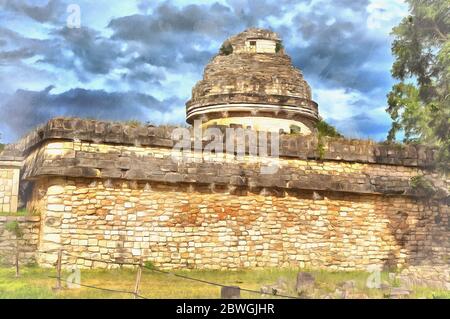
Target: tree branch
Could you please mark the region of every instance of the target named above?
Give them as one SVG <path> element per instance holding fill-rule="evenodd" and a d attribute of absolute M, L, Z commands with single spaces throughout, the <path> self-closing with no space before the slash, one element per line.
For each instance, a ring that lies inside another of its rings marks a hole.
<path fill-rule="evenodd" d="M 447 41 L 447 37 L 441 32 L 436 22 L 434 21 L 433 20 L 434 25 L 434 29 L 438 34 L 444 42 Z"/>

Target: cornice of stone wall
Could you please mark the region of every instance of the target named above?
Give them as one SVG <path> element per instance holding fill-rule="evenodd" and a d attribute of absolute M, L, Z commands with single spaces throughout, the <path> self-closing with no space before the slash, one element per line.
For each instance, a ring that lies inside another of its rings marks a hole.
<path fill-rule="evenodd" d="M 194 151 L 182 160 L 173 159 L 171 151 L 163 148 L 150 148 L 106 145 L 77 142 L 51 142 L 37 149 L 28 156 L 24 167 L 23 178 L 32 180 L 44 177 L 52 177 L 102 179 L 118 179 L 133 182 L 150 182 L 174 184 L 187 183 L 235 189 L 259 189 L 266 188 L 272 190 L 280 189 L 347 192 L 365 194 L 402 195 L 420 197 L 426 195 L 411 189 L 411 177 L 423 174 L 421 169 L 396 166 L 391 168 L 387 165 L 348 163 L 342 165 L 338 162 L 321 162 L 313 160 L 300 160 L 292 162 L 287 159 L 280 159 L 277 171 L 263 174 L 262 167 L 267 167 L 268 162 L 249 156 L 242 160 L 214 158 L 198 157 Z M 352 165 L 361 167 L 351 169 Z M 58 154 L 51 154 L 54 150 Z"/>
<path fill-rule="evenodd" d="M 322 142 L 324 152 L 318 152 L 318 141 L 315 136 L 281 135 L 279 153 L 280 157 L 304 159 L 329 160 L 366 163 L 422 167 L 426 168 L 432 166 L 435 151 L 431 148 L 421 145 L 414 145 L 402 146 L 376 143 L 372 141 L 324 138 Z M 135 127 L 122 123 L 91 120 L 75 118 L 55 118 L 30 133 L 13 146 L 8 147 L 15 150 L 15 156 L 25 155 L 45 141 L 52 140 L 61 140 L 80 141 L 97 143 L 172 148 L 175 143 L 171 138 L 171 132 L 177 127 L 163 126 L 158 127 L 152 126 L 145 126 Z M 248 133 L 253 133 L 249 130 L 244 130 Z M 204 141 L 205 145 L 209 141 Z"/>
<path fill-rule="evenodd" d="M 171 148 L 174 142 L 170 138 L 173 127 L 144 127 L 132 128 L 126 125 L 114 123 L 74 119 L 54 119 L 20 142 L 26 156 L 22 178 L 31 180 L 50 176 L 59 177 L 82 178 L 120 179 L 135 182 L 159 182 L 172 184 L 183 183 L 206 184 L 222 187 L 284 189 L 345 192 L 367 194 L 402 195 L 420 197 L 425 195 L 411 188 L 411 177 L 425 175 L 440 179 L 432 170 L 427 169 L 432 151 L 427 148 L 416 146 L 401 148 L 387 146 L 360 140 L 325 140 L 326 151 L 322 160 L 317 154 L 317 141 L 314 137 L 292 136 L 282 136 L 280 144 L 280 158 L 277 171 L 272 174 L 262 174 L 261 168 L 270 162 L 270 158 L 249 155 L 243 160 L 236 159 L 235 154 L 212 154 L 212 159 L 192 151 L 184 160 L 173 160 Z M 444 190 L 448 182 L 442 181 Z"/>
<path fill-rule="evenodd" d="M 0 152 L 0 166 L 15 167 L 22 167 L 24 158 L 22 155 L 22 150 L 18 149 L 15 144 L 11 144 L 6 146 L 4 150 Z"/>

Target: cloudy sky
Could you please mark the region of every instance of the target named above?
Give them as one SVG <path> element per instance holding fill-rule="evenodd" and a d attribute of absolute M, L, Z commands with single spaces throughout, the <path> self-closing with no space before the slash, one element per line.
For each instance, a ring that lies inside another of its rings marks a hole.
<path fill-rule="evenodd" d="M 231 0 L 199 1 L 179 0 L 169 1 L 147 0 L 126 1 L 0 0 L 0 130 L 2 142 L 12 142 L 32 128 L 52 117 L 62 115 L 117 120 L 134 119 L 159 123 L 184 124 L 185 112 L 184 103 L 190 98 L 191 88 L 202 77 L 203 67 L 217 52 L 224 39 L 249 27 L 271 28 L 282 36 L 286 50 L 312 87 L 314 99 L 318 102 L 321 115 L 347 136 L 383 140 L 390 126 L 390 119 L 384 110 L 386 106 L 386 95 L 393 83 L 389 73 L 392 62 L 390 30 L 407 14 L 407 7 L 401 0 Z M 73 28 L 77 23 L 77 8 L 80 9 L 80 28 Z"/>

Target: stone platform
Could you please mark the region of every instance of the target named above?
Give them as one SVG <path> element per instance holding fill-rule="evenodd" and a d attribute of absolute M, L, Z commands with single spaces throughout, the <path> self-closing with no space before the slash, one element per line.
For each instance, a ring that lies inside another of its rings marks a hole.
<path fill-rule="evenodd" d="M 448 266 L 450 249 L 449 230 L 448 182 L 433 171 L 433 150 L 422 146 L 402 147 L 358 140 L 324 139 L 322 153 L 318 148 L 319 141 L 313 136 L 281 135 L 280 140 L 280 158 L 247 154 L 239 158 L 233 150 L 220 153 L 190 152 L 174 161 L 172 127 L 131 126 L 123 124 L 79 119 L 56 118 L 31 133 L 14 146 L 23 157 L 22 180 L 29 182 L 28 210 L 40 212 L 40 224 L 36 255 L 38 263 L 43 266 L 54 266 L 58 249 L 64 249 L 63 266 L 68 267 L 75 264 L 81 267 L 116 267 L 122 262 L 150 261 L 162 269 L 236 269 L 246 267 L 311 267 L 338 270 L 365 269 L 369 266 L 400 267 L 428 262 Z M 433 181 L 436 190 L 432 193 L 413 186 L 412 180 L 418 177 Z M 261 174 L 261 166 L 276 163 L 278 169 L 272 174 Z"/>

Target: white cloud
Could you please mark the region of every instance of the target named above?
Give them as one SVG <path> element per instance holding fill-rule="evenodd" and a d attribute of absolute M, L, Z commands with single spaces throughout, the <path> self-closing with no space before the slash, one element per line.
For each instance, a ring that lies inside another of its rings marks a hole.
<path fill-rule="evenodd" d="M 167 88 L 166 92 L 151 92 L 151 94 L 160 99 L 166 98 L 172 95 L 175 95 L 181 98 L 190 98 L 191 91 L 196 82 L 200 80 L 202 76 L 197 73 L 187 72 L 182 74 L 174 72 L 166 72 L 166 80 L 160 81 L 163 87 Z"/>
<path fill-rule="evenodd" d="M 384 140 L 386 137 L 387 129 L 390 125 L 391 121 L 385 110 L 385 106 L 380 104 L 369 97 L 355 90 L 333 89 L 320 88 L 315 90 L 313 99 L 319 104 L 319 114 L 328 122 L 334 125 L 341 133 L 350 138 L 362 138 L 364 139 L 371 138 L 375 140 Z"/>
<path fill-rule="evenodd" d="M 404 1 L 400 0 L 371 0 L 369 5 L 367 7 L 367 12 L 369 16 L 367 20 L 367 25 L 368 29 L 383 33 L 384 34 L 389 34 L 393 26 L 397 25 L 402 18 L 408 14 L 408 5 Z"/>
<path fill-rule="evenodd" d="M 322 117 L 326 119 L 331 118 L 338 120 L 344 119 L 352 116 L 359 113 L 357 109 L 360 106 L 354 106 L 357 101 L 365 99 L 360 92 L 347 90 L 341 88 L 337 89 L 330 89 L 316 88 L 313 93 L 313 98 L 319 105 L 319 111 Z"/>

